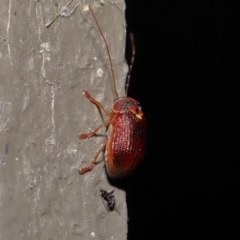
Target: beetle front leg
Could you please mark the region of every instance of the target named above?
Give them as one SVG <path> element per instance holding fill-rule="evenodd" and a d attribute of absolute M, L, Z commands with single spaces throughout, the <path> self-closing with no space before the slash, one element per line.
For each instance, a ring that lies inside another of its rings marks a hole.
<path fill-rule="evenodd" d="M 112 119 L 110 119 L 108 120 L 98 127 L 93 131 L 88 133 L 80 133 L 79 135 L 79 139 L 85 139 L 91 137 L 96 134 L 96 132 L 100 129 L 105 126 L 108 126 L 111 122 Z"/>
<path fill-rule="evenodd" d="M 83 174 L 87 172 L 92 170 L 96 163 L 97 159 L 99 155 L 104 149 L 107 143 L 107 138 L 105 138 L 102 145 L 101 146 L 101 147 L 96 154 L 93 160 L 88 166 L 80 168 L 79 170 L 79 174 Z"/>
<path fill-rule="evenodd" d="M 90 95 L 88 91 L 84 90 L 83 93 L 83 94 L 90 102 L 94 104 L 102 110 L 107 116 L 111 117 L 112 115 L 112 113 L 111 112 L 107 112 L 100 102 L 95 99 Z"/>

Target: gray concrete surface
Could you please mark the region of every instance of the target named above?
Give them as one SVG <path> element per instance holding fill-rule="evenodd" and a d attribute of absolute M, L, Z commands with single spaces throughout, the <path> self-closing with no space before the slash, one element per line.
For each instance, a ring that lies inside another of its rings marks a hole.
<path fill-rule="evenodd" d="M 124 5 L 123 0 L 91 1 L 80 1 L 79 5 L 71 16 L 57 18 L 50 27 L 46 29 L 45 24 L 51 21 L 69 1 L 67 0 L 38 1 L 34 0 L 24 1 L 2 0 L 0 4 L 0 158 L 0 240 L 31 239 L 53 240 L 58 239 L 107 239 L 111 240 L 126 239 L 127 229 L 127 214 L 125 198 L 125 192 L 109 184 L 107 180 L 102 155 L 98 164 L 92 171 L 82 176 L 78 174 L 78 169 L 92 159 L 96 151 L 100 148 L 103 138 L 95 137 L 84 140 L 79 140 L 77 135 L 81 132 L 87 132 L 104 122 L 98 111 L 82 94 L 82 90 L 86 89 L 109 110 L 114 98 L 113 87 L 106 49 L 92 16 L 85 8 L 85 4 L 91 4 L 109 45 L 120 95 L 124 93 L 124 85 L 127 68 L 124 62 L 125 32 Z M 116 205 L 119 211 L 108 212 L 105 207 L 100 197 L 100 187 L 108 191 L 115 189 Z M 75 1 L 62 13 L 66 15 L 74 9 Z M 106 129 L 102 129 L 101 133 L 105 135 Z"/>

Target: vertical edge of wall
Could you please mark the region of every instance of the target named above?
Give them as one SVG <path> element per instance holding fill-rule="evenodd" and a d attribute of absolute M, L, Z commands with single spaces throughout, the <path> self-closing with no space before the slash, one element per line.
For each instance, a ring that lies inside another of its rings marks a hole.
<path fill-rule="evenodd" d="M 106 117 L 102 118 L 97 108 L 82 95 L 82 90 L 86 89 L 110 111 L 114 96 L 111 74 L 106 49 L 92 16 L 81 0 L 77 9 L 68 17 L 58 17 L 48 29 L 44 26 L 57 15 L 68 1 L 23 1 L 3 0 L 0 5 L 0 16 L 1 20 L 0 33 L 0 185 L 0 239 L 126 239 L 127 229 L 127 211 L 125 197 L 125 192 L 109 184 L 106 176 L 103 153 L 99 158 L 99 162 L 92 171 L 83 175 L 78 175 L 78 169 L 83 165 L 90 162 L 99 148 L 104 138 L 99 136 L 83 140 L 78 139 L 79 132 L 87 132 L 101 124 Z M 125 18 L 124 13 L 125 5 L 123 0 L 113 1 L 89 1 L 96 16 L 109 45 L 117 82 L 117 88 L 121 96 L 124 91 L 125 77 L 127 70 L 124 60 L 125 40 Z M 100 188 L 109 191 L 115 189 L 116 206 L 117 210 L 112 212 L 107 211 L 100 196 Z M 66 15 L 73 10 L 77 1 L 73 1 L 61 14 Z M 98 133 L 106 135 L 106 127 Z"/>

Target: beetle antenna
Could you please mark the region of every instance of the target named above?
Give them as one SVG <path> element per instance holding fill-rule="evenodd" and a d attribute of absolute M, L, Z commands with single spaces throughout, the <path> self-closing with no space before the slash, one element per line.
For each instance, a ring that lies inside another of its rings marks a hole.
<path fill-rule="evenodd" d="M 127 97 L 128 93 L 128 92 L 130 80 L 131 75 L 134 61 L 135 61 L 135 44 L 134 37 L 133 33 L 130 33 L 130 37 L 132 52 L 131 61 L 129 66 L 129 70 L 127 75 L 125 87 L 125 93 Z"/>
<path fill-rule="evenodd" d="M 116 82 L 114 74 L 112 60 L 111 60 L 109 48 L 106 40 L 101 29 L 95 16 L 90 6 L 91 5 L 88 5 L 92 15 L 95 21 L 99 31 L 100 31 L 100 33 L 104 41 L 107 51 L 109 59 L 111 69 L 112 77 L 114 85 L 114 91 L 117 99 L 119 97 L 116 89 Z"/>

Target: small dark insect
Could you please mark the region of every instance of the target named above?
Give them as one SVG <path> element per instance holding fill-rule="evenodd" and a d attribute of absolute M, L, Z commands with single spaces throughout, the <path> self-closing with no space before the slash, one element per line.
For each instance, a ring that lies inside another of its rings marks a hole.
<path fill-rule="evenodd" d="M 102 189 L 100 189 L 101 196 L 102 198 L 106 203 L 105 205 L 104 203 L 105 207 L 107 203 L 107 209 L 108 211 L 112 211 L 115 210 L 115 198 L 113 194 L 113 193 L 115 190 L 110 191 L 112 192 L 108 192 Z"/>

